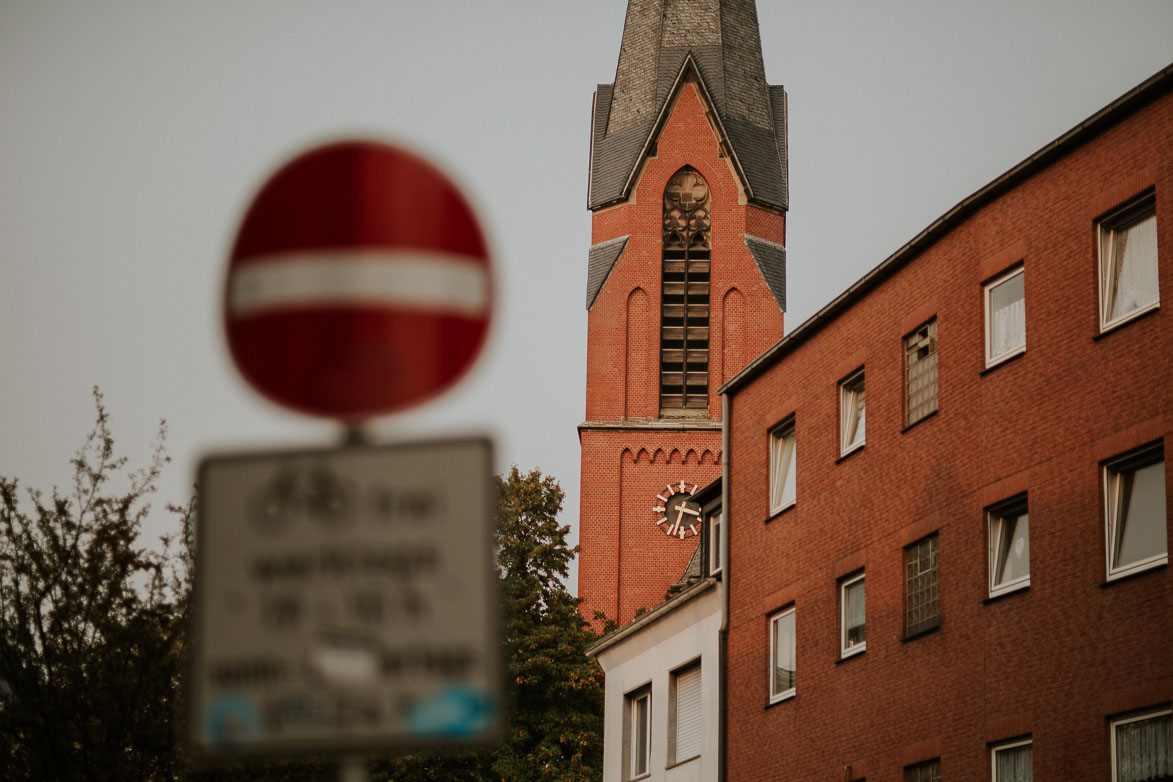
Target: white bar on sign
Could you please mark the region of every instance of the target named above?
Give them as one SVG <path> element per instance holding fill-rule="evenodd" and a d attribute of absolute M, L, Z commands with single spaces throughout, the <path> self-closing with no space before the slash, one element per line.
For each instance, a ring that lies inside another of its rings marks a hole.
<path fill-rule="evenodd" d="M 230 281 L 229 310 L 233 316 L 246 316 L 296 307 L 320 305 L 398 305 L 455 315 L 476 316 L 485 313 L 488 307 L 489 283 L 486 267 L 464 256 L 426 253 L 421 251 L 401 252 L 359 248 L 347 250 L 276 254 L 252 260 L 236 269 Z"/>
<path fill-rule="evenodd" d="M 379 679 L 379 671 L 378 658 L 372 650 L 363 648 L 350 648 L 326 645 L 313 650 L 310 658 L 313 666 L 318 674 L 327 681 L 336 684 L 348 684 L 357 686 L 373 684 Z"/>

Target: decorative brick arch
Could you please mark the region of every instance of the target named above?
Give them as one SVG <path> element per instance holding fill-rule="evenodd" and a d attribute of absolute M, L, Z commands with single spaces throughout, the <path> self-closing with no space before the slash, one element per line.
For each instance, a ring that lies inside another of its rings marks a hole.
<path fill-rule="evenodd" d="M 721 374 L 722 382 L 726 382 L 746 366 L 747 320 L 745 297 L 737 287 L 730 287 L 724 296 L 721 307 L 722 326 L 721 331 Z"/>
<path fill-rule="evenodd" d="M 642 417 L 655 415 L 655 405 L 652 360 L 653 325 L 649 297 L 642 287 L 635 287 L 627 297 L 625 320 L 625 360 L 624 415 L 628 417 Z"/>
<path fill-rule="evenodd" d="M 675 464 L 687 466 L 692 465 L 719 465 L 720 452 L 707 448 L 688 448 L 683 451 L 679 448 L 666 449 L 661 447 L 649 450 L 645 447 L 625 447 L 622 451 L 622 459 L 625 464 Z"/>

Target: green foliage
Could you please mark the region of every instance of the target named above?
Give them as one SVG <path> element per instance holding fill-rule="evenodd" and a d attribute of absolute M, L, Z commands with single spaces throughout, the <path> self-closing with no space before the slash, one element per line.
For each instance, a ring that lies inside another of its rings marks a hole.
<path fill-rule="evenodd" d="M 257 780 L 293 782 L 334 778 L 334 761 L 320 758 L 294 764 L 251 763 L 205 770 L 190 769 L 180 748 L 185 637 L 190 615 L 194 505 L 171 509 L 180 518 L 180 534 L 157 551 L 138 546 L 138 539 L 160 471 L 168 460 L 163 449 L 163 424 L 147 467 L 132 471 L 116 452 L 101 394 L 94 389 L 97 423 L 71 462 L 74 478 L 70 492 L 22 490 L 16 479 L 0 476 L 0 780 Z M 602 673 L 584 651 L 596 638 L 577 612 L 578 602 L 561 584 L 576 550 L 566 544 L 567 528 L 556 521 L 564 495 L 556 481 L 535 471 L 523 475 L 515 467 L 499 484 L 497 550 L 509 683 L 516 712 L 506 737 L 490 751 L 405 756 L 377 763 L 371 779 L 389 782 L 519 780 L 581 781 L 601 778 Z"/>
<path fill-rule="evenodd" d="M 421 782 L 425 780 L 544 780 L 574 782 L 602 778 L 602 672 L 585 651 L 596 638 L 578 612 L 578 599 L 568 593 L 562 583 L 577 549 L 566 544 L 569 527 L 557 523 L 564 495 L 556 481 L 536 470 L 523 474 L 515 466 L 499 484 L 497 547 L 509 682 L 515 705 L 514 719 L 504 740 L 490 752 L 404 757 L 389 761 L 372 778 L 392 782 Z"/>
<path fill-rule="evenodd" d="M 135 779 L 172 780 L 179 774 L 175 698 L 181 668 L 189 573 L 187 552 L 152 551 L 135 546 L 142 522 L 150 510 L 147 500 L 167 459 L 163 449 L 163 424 L 147 467 L 126 473 L 126 486 L 118 490 L 109 483 L 126 469 L 126 460 L 116 454 L 102 397 L 96 388 L 97 424 L 71 462 L 74 482 L 69 492 L 20 491 L 16 480 L 0 476 L 0 681 L 0 760 L 6 768 L 1 776 L 10 780 Z M 186 543 L 191 529 L 191 508 L 180 509 Z"/>

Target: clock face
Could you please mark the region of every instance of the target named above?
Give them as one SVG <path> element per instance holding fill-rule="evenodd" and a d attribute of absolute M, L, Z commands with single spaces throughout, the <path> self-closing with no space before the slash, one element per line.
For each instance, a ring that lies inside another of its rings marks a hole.
<path fill-rule="evenodd" d="M 682 539 L 698 535 L 701 527 L 701 508 L 692 498 L 698 488 L 696 484 L 689 484 L 682 480 L 677 484 L 670 484 L 660 493 L 656 495 L 656 501 L 653 507 L 657 526 L 670 537 Z"/>

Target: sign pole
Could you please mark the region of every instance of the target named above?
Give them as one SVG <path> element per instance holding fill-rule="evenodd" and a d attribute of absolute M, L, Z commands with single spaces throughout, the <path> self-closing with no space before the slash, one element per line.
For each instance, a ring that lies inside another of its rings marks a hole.
<path fill-rule="evenodd" d="M 342 443 L 342 447 L 353 447 L 369 445 L 371 441 L 366 435 L 366 432 L 361 423 L 357 422 L 351 422 L 346 424 L 344 431 Z"/>
<path fill-rule="evenodd" d="M 406 409 L 445 391 L 465 373 L 482 348 L 490 324 L 493 298 L 489 250 L 475 215 L 456 186 L 426 161 L 386 144 L 358 140 L 334 143 L 308 151 L 286 164 L 265 183 L 245 214 L 230 257 L 224 292 L 224 321 L 232 358 L 248 381 L 271 400 L 307 414 L 329 417 L 342 424 L 340 448 L 217 456 L 201 462 L 191 671 L 188 678 L 192 752 L 210 759 L 307 751 L 335 753 L 340 782 L 369 782 L 369 756 L 388 747 L 480 746 L 503 732 L 501 634 L 492 551 L 492 444 L 484 437 L 376 446 L 364 424 L 373 417 Z"/>
<path fill-rule="evenodd" d="M 339 782 L 366 782 L 369 778 L 367 774 L 366 767 L 365 757 L 361 755 L 346 755 L 341 758 L 339 765 Z"/>
<path fill-rule="evenodd" d="M 354 754 L 342 756 L 339 761 L 339 782 L 369 782 L 369 778 L 366 768 L 366 758 L 361 755 Z M 342 447 L 354 447 L 366 445 L 369 441 L 360 422 L 349 422 L 345 425 Z"/>

